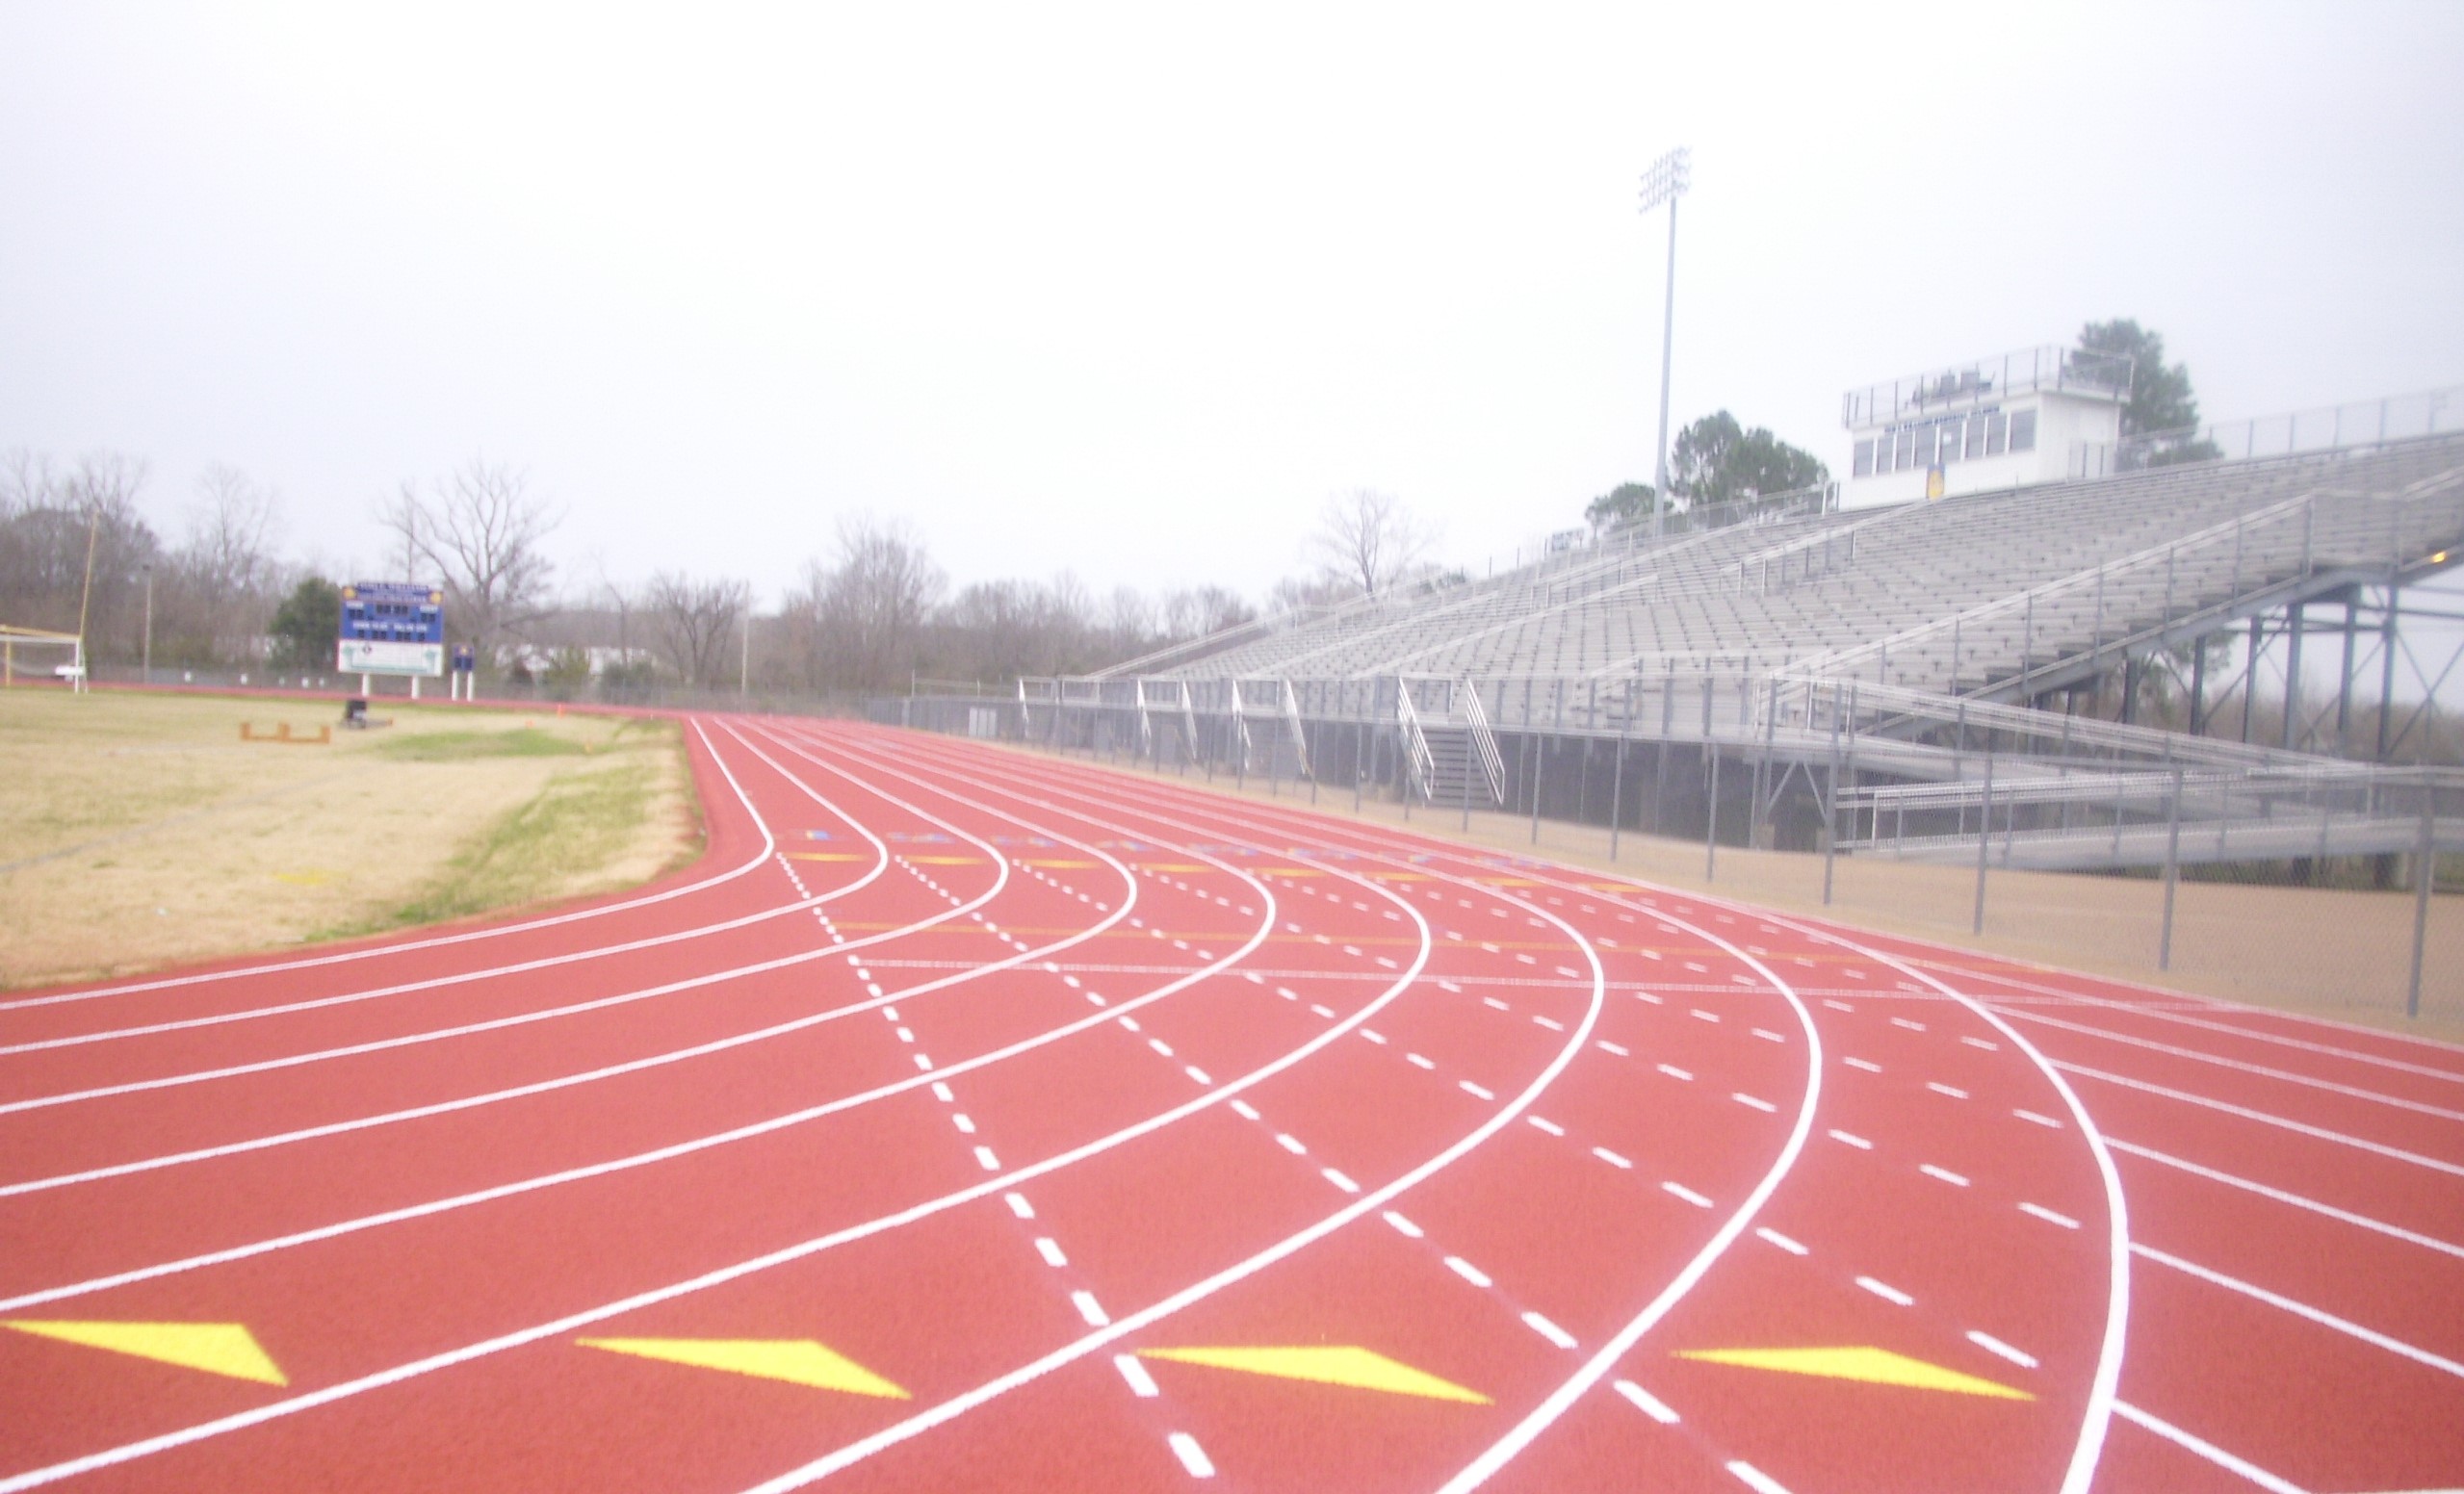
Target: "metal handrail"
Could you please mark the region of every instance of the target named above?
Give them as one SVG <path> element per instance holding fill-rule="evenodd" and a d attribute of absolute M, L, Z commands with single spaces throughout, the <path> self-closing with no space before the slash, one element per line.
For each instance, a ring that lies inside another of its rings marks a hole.
<path fill-rule="evenodd" d="M 1404 744 L 1412 786 L 1416 786 L 1424 800 L 1431 799 L 1435 766 L 1434 754 L 1430 748 L 1412 702 L 1409 682 L 1399 680 L 1397 693 L 1397 719 Z"/>
<path fill-rule="evenodd" d="M 1476 687 L 1467 679 L 1453 685 L 1453 698 L 1462 703 L 1462 711 L 1469 726 L 1469 734 L 1476 746 L 1484 774 L 1487 780 L 1491 803 L 1504 803 L 1504 763 L 1490 722 Z"/>

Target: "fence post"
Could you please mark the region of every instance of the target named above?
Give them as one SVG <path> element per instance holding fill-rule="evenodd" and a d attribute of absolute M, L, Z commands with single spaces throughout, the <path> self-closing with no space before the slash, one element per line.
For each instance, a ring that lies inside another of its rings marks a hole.
<path fill-rule="evenodd" d="M 1706 816 L 1706 883 L 1714 881 L 1716 873 L 1716 826 L 1718 806 L 1717 799 L 1720 760 L 1716 742 L 1705 742 L 1711 760 L 1707 783 Z"/>
<path fill-rule="evenodd" d="M 1535 752 L 1532 783 L 1531 824 L 1530 837 L 1533 844 L 1537 845 L 1539 841 L 1542 795 L 1546 754 L 1544 742 L 1535 736 Z"/>
<path fill-rule="evenodd" d="M 1827 907 L 1832 903 L 1835 846 L 1837 832 L 1837 799 L 1839 784 L 1840 751 L 1839 685 L 1835 683 L 1828 763 L 1828 784 L 1825 801 L 1825 828 L 1823 891 L 1823 905 Z"/>
<path fill-rule="evenodd" d="M 2177 766 L 2172 770 L 2167 811 L 2167 839 L 2163 880 L 2163 908 L 2160 937 L 2159 971 L 2169 970 L 2178 874 L 2178 854 L 2184 770 Z"/>
<path fill-rule="evenodd" d="M 2408 1019 L 2419 1017 L 2428 911 L 2436 872 L 2434 839 L 2435 776 L 2425 771 L 2423 778 L 2423 802 L 2415 863 L 2416 904 L 2406 1011 Z"/>
<path fill-rule="evenodd" d="M 1612 862 L 1618 861 L 1621 827 L 1621 790 L 1623 764 L 1631 724 L 1631 688 L 1626 693 L 1626 709 L 1616 745 L 1616 757 L 1613 771 L 1613 785 L 1609 853 Z"/>
<path fill-rule="evenodd" d="M 1994 756 L 1989 748 L 1985 755 L 1981 807 L 1972 933 L 1981 935 L 1984 923 L 1989 842 L 1990 838 Z"/>

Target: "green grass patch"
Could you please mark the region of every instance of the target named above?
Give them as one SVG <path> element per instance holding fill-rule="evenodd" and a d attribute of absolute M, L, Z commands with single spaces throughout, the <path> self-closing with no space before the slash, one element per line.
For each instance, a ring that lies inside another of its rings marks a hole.
<path fill-rule="evenodd" d="M 657 781 L 651 763 L 636 761 L 604 768 L 558 773 L 532 798 L 464 842 L 435 880 L 403 905 L 357 926 L 330 931 L 322 937 L 347 937 L 469 916 L 547 896 L 572 867 L 596 865 L 621 854 L 640 822 Z"/>
<path fill-rule="evenodd" d="M 401 760 L 431 762 L 463 761 L 482 759 L 583 756 L 587 750 L 584 743 L 533 727 L 526 727 L 506 731 L 445 731 L 408 734 L 380 741 L 375 750 L 385 757 Z"/>

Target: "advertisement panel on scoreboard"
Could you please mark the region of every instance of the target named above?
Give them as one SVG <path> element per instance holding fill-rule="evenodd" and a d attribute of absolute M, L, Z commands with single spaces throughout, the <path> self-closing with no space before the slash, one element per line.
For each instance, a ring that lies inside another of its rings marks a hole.
<path fill-rule="evenodd" d="M 442 590 L 426 584 L 409 582 L 357 582 L 343 588 L 337 645 L 337 668 L 346 673 L 437 677 L 444 673 L 446 657 Z"/>

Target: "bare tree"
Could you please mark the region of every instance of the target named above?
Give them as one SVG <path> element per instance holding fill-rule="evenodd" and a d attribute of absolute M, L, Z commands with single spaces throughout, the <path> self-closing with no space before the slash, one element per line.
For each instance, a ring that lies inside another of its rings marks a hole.
<path fill-rule="evenodd" d="M 1362 488 L 1328 500 L 1321 509 L 1320 526 L 1309 542 L 1325 574 L 1366 595 L 1379 595 L 1409 573 L 1430 548 L 1434 537 L 1394 496 Z"/>
<path fill-rule="evenodd" d="M 838 530 L 836 564 L 825 569 L 817 562 L 808 563 L 801 594 L 791 601 L 791 610 L 801 618 L 809 671 L 816 684 L 859 689 L 884 689 L 902 684 L 917 657 L 922 630 L 946 584 L 946 578 L 918 536 L 905 525 L 859 515 L 842 521 Z"/>
<path fill-rule="evenodd" d="M 660 573 L 649 581 L 644 601 L 660 649 L 686 686 L 709 688 L 725 681 L 730 653 L 750 602 L 749 586 L 740 581 L 722 580 L 694 581 L 683 573 Z"/>
<path fill-rule="evenodd" d="M 546 614 L 552 567 L 542 543 L 563 517 L 529 490 L 526 475 L 508 466 L 474 458 L 435 484 L 425 498 L 407 481 L 383 506 L 379 516 L 413 563 L 433 567 L 445 582 L 449 625 L 472 639 L 485 661 L 515 632 Z"/>

